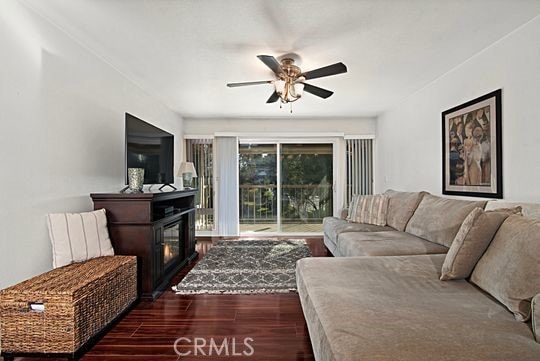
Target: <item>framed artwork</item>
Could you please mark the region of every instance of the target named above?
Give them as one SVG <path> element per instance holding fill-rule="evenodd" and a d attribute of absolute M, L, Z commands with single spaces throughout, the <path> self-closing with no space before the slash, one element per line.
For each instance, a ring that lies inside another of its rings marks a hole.
<path fill-rule="evenodd" d="M 501 89 L 495 91 L 445 111 L 442 114 L 443 168 L 443 194 L 493 198 L 502 198 L 502 147 L 501 124 L 502 120 L 501 101 Z"/>

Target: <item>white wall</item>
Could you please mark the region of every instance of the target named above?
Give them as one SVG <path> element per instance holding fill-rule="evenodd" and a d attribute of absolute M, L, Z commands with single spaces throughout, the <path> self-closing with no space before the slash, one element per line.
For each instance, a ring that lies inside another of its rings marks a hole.
<path fill-rule="evenodd" d="M 306 133 L 323 133 L 327 132 L 338 133 L 344 133 L 348 135 L 374 135 L 376 131 L 376 118 L 347 118 L 325 119 L 321 118 L 315 119 L 298 118 L 293 115 L 292 116 L 283 118 L 254 118 L 226 119 L 212 118 L 208 119 L 196 118 L 184 118 L 184 131 L 186 135 L 211 135 L 217 132 L 246 133 L 257 133 L 261 134 L 270 133 L 295 133 L 300 136 Z"/>
<path fill-rule="evenodd" d="M 0 213 L 0 289 L 51 268 L 51 248 L 44 216 L 50 212 L 75 212 L 92 210 L 92 204 L 89 196 L 90 192 L 117 191 L 124 185 L 124 113 L 129 112 L 175 134 L 177 142 L 176 166 L 181 160 L 182 119 L 154 99 L 60 30 L 15 1 L 2 0 L 0 7 L 0 46 L 2 53 L 0 60 L 0 152 L 2 159 L 0 165 L 0 186 L 3 192 Z"/>
<path fill-rule="evenodd" d="M 426 190 L 439 195 L 442 191 L 442 167 L 441 112 L 502 87 L 503 133 L 503 191 L 505 199 L 521 201 L 540 201 L 540 60 L 540 16 L 531 21 L 409 97 L 392 110 L 380 116 L 377 128 L 378 138 L 378 170 L 376 187 L 378 191 L 390 188 L 405 190 Z"/>

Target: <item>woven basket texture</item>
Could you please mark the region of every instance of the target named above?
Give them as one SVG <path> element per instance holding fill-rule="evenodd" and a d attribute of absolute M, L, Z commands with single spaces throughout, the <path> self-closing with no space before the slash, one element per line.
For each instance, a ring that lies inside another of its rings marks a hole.
<path fill-rule="evenodd" d="M 137 298 L 137 265 L 135 256 L 108 256 L 73 264 L 50 271 L 0 291 L 0 338 L 3 352 L 59 353 L 72 353 L 102 329 L 131 304 Z M 30 310 L 30 303 L 43 303 L 45 308 L 43 312 Z"/>

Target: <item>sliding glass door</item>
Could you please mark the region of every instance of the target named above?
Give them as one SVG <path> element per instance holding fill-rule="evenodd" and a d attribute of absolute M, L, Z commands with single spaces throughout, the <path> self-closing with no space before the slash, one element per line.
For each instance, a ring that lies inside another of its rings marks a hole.
<path fill-rule="evenodd" d="M 332 189 L 333 179 L 333 144 L 281 144 L 280 162 L 281 212 L 281 231 L 286 233 L 309 232 L 322 232 L 322 219 L 327 216 L 331 216 L 333 208 L 333 193 Z"/>
<path fill-rule="evenodd" d="M 240 144 L 239 149 L 239 164 L 240 232 L 258 232 L 273 233 L 278 232 L 277 179 L 277 144 Z"/>
<path fill-rule="evenodd" d="M 322 218 L 332 215 L 333 207 L 333 143 L 295 143 L 275 142 L 270 144 L 252 143 L 241 143 L 239 147 L 239 179 L 240 233 L 322 233 Z"/>

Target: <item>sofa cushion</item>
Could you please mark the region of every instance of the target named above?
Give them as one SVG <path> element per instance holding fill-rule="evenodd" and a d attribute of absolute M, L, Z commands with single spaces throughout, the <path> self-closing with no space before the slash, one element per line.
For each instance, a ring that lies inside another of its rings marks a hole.
<path fill-rule="evenodd" d="M 471 275 L 471 282 L 475 284 L 503 303 L 512 312 L 518 320 L 526 321 L 530 318 L 531 304 L 531 299 L 540 292 L 540 220 L 534 220 L 518 215 L 512 215 L 506 219 L 499 229 L 485 253 L 478 262 Z"/>
<path fill-rule="evenodd" d="M 449 247 L 458 231 L 463 221 L 472 210 L 477 207 L 484 208 L 486 201 L 472 201 L 460 200 L 438 197 L 427 193 L 422 199 L 418 207 L 406 227 L 406 232 L 410 233 L 430 241 Z"/>
<path fill-rule="evenodd" d="M 540 350 L 540 344 L 536 343 L 527 324 L 516 322 L 512 316 L 504 307 L 464 280 L 442 282 L 438 279 L 445 255 L 426 255 L 422 256 L 390 257 L 311 258 L 299 260 L 296 270 L 298 290 L 309 332 L 315 359 L 321 361 L 346 361 L 363 360 L 392 361 L 431 361 L 435 359 L 454 360 L 499 361 L 517 360 L 524 361 L 537 361 Z"/>
<path fill-rule="evenodd" d="M 323 242 L 327 249 L 332 255 L 336 256 L 337 250 L 336 240 L 332 239 L 325 234 L 323 236 Z"/>
<path fill-rule="evenodd" d="M 337 252 L 339 256 L 351 257 L 356 256 L 387 256 L 406 255 L 435 254 L 446 253 L 448 248 L 432 242 L 430 242 L 405 232 L 393 231 L 382 231 L 380 232 L 349 232 L 338 234 L 337 248 Z"/>
<path fill-rule="evenodd" d="M 478 207 L 473 210 L 465 219 L 460 228 L 446 256 L 442 269 L 441 280 L 463 279 L 469 277 L 476 264 L 487 248 L 502 223 L 512 214 L 520 214 L 522 207 L 518 207 L 511 209 L 502 209 L 494 211 L 485 211 Z"/>
<path fill-rule="evenodd" d="M 406 226 L 419 204 L 423 197 L 428 192 L 404 192 L 392 190 L 388 190 L 384 193 L 389 197 L 388 205 L 387 220 L 387 225 L 388 225 L 399 231 L 405 231 Z"/>
<path fill-rule="evenodd" d="M 540 343 L 540 293 L 533 298 L 531 302 L 532 328 L 536 341 Z"/>
<path fill-rule="evenodd" d="M 488 201 L 485 207 L 485 210 L 492 210 L 504 208 L 512 208 L 520 206 L 522 210 L 521 213 L 526 217 L 532 219 L 540 219 L 540 203 L 513 202 L 499 201 Z"/>
<path fill-rule="evenodd" d="M 336 242 L 337 238 L 340 233 L 347 232 L 372 232 L 385 231 L 394 230 L 390 227 L 386 226 L 379 226 L 370 224 L 358 223 L 352 223 L 342 219 L 334 217 L 325 217 L 323 220 L 323 225 L 324 233 L 330 238 Z"/>
<path fill-rule="evenodd" d="M 85 261 L 97 257 L 114 255 L 114 251 L 108 234 L 106 213 L 105 208 L 91 212 L 77 213 L 65 213 L 47 214 L 47 220 L 50 239 L 52 244 L 53 254 L 53 267 L 58 268 L 72 263 Z"/>
<path fill-rule="evenodd" d="M 352 200 L 347 219 L 349 221 L 357 223 L 363 223 L 381 226 L 385 226 L 386 222 L 388 205 L 388 196 L 381 194 L 376 195 L 363 195 L 359 196 L 355 195 Z"/>

